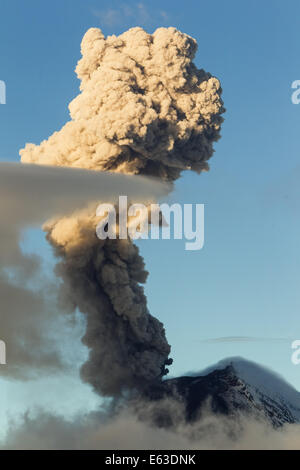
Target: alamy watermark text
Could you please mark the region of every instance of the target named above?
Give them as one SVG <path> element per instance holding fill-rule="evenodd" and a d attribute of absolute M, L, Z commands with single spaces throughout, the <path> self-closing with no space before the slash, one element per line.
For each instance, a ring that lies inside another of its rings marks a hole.
<path fill-rule="evenodd" d="M 132 204 L 128 206 L 127 196 L 119 196 L 119 205 L 107 204 L 101 204 L 97 207 L 96 216 L 102 218 L 97 226 L 96 231 L 98 238 L 102 240 L 108 239 L 123 239 L 130 238 L 134 240 L 141 239 L 161 239 L 165 240 L 176 239 L 186 239 L 185 249 L 189 251 L 202 249 L 204 245 L 204 204 L 172 204 L 171 206 L 165 203 L 161 204 L 151 204 L 147 206 L 143 204 L 139 203 Z"/>
<path fill-rule="evenodd" d="M 0 340 L 0 365 L 6 365 L 6 345 L 4 341 Z"/>
<path fill-rule="evenodd" d="M 0 80 L 0 104 L 6 104 L 6 85 L 4 81 Z"/>

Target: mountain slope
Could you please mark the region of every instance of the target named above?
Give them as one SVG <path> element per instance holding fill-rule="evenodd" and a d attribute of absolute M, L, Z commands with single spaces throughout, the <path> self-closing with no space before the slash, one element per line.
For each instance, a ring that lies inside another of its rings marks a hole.
<path fill-rule="evenodd" d="M 186 376 L 165 380 L 162 387 L 151 391 L 151 399 L 155 400 L 167 396 L 176 398 L 184 403 L 187 421 L 193 421 L 201 418 L 201 411 L 204 405 L 209 404 L 213 413 L 228 415 L 233 417 L 240 413 L 253 416 L 258 419 L 266 420 L 276 428 L 286 423 L 293 423 L 300 422 L 300 393 L 276 374 L 259 365 L 241 358 L 228 358 L 204 371 L 192 376 Z"/>

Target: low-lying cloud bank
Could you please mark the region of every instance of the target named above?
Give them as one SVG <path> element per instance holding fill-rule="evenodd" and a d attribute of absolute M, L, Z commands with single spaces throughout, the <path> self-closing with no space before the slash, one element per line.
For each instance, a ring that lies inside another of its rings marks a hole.
<path fill-rule="evenodd" d="M 168 449 L 182 449 L 186 450 L 205 449 L 213 450 L 230 449 L 234 450 L 243 449 L 284 449 L 291 450 L 300 448 L 300 425 L 290 424 L 276 431 L 267 424 L 243 417 L 237 422 L 233 422 L 230 418 L 218 417 L 208 412 L 199 422 L 189 425 L 181 423 L 180 416 L 180 409 L 175 409 L 177 405 L 171 404 L 177 413 L 179 417 L 177 426 L 173 430 L 154 427 L 146 421 L 139 420 L 133 411 L 128 410 L 109 420 L 105 414 L 98 413 L 82 416 L 71 422 L 60 417 L 42 413 L 35 417 L 25 416 L 21 425 L 11 425 L 6 440 L 1 449 L 51 449 L 98 449 L 111 450 Z"/>

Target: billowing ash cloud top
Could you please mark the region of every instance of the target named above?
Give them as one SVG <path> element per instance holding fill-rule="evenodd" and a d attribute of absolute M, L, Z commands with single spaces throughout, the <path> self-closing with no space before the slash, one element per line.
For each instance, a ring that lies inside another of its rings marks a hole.
<path fill-rule="evenodd" d="M 99 170 L 108 170 L 126 173 L 152 175 L 171 180 L 177 178 L 182 170 L 192 169 L 198 172 L 208 168 L 207 163 L 213 152 L 213 144 L 219 137 L 222 111 L 221 88 L 218 80 L 202 70 L 198 70 L 192 62 L 197 48 L 197 43 L 193 38 L 172 28 L 158 28 L 152 36 L 137 26 L 119 36 L 105 37 L 99 29 L 93 28 L 87 31 L 81 43 L 82 58 L 76 68 L 82 91 L 69 105 L 72 120 L 39 146 L 29 144 L 21 151 L 22 161 L 27 162 L 78 167 Z"/>
<path fill-rule="evenodd" d="M 99 29 L 92 28 L 84 36 L 81 47 L 82 57 L 75 70 L 81 81 L 81 93 L 70 103 L 71 120 L 64 127 L 38 146 L 29 143 L 20 153 L 22 162 L 75 167 L 88 169 L 154 176 L 173 182 L 183 170 L 191 169 L 198 172 L 208 169 L 207 160 L 213 155 L 213 143 L 218 139 L 224 110 L 221 98 L 221 88 L 218 80 L 202 70 L 198 70 L 192 61 L 197 48 L 195 40 L 173 28 L 160 28 L 152 36 L 140 28 L 134 28 L 119 36 L 105 37 Z M 86 333 L 83 340 L 90 350 L 89 358 L 82 368 L 81 375 L 98 393 L 117 397 L 129 390 L 142 390 L 162 377 L 167 372 L 170 350 L 162 323 L 150 315 L 142 286 L 147 277 L 143 260 L 134 244 L 129 240 L 98 240 L 95 233 L 96 220 L 95 211 L 89 208 L 71 216 L 53 220 L 45 225 L 49 240 L 61 260 L 56 271 L 63 281 L 61 298 L 65 299 L 67 310 L 77 308 L 86 315 Z"/>

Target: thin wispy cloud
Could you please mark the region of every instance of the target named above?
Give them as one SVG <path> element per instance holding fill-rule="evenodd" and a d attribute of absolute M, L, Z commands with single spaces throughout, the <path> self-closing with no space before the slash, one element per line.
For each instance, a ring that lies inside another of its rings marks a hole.
<path fill-rule="evenodd" d="M 204 339 L 200 340 L 201 342 L 206 343 L 212 344 L 221 343 L 240 343 L 267 342 L 275 342 L 273 343 L 282 342 L 286 342 L 291 340 L 288 338 L 280 338 L 262 337 L 240 336 L 226 336 L 224 337 L 220 337 Z"/>
<path fill-rule="evenodd" d="M 95 9 L 91 12 L 100 20 L 100 26 L 115 27 L 124 24 L 132 23 L 134 25 L 145 26 L 149 26 L 156 22 L 163 24 L 169 21 L 169 16 L 165 10 L 155 10 L 150 12 L 147 6 L 144 3 L 140 2 L 131 5 L 131 6 L 121 3 L 117 8 L 109 8 L 101 10 Z"/>

